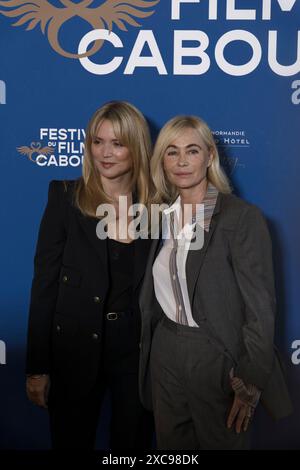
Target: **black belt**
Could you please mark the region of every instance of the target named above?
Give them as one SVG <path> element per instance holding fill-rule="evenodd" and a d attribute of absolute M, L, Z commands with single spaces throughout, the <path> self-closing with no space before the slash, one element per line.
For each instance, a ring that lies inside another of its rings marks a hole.
<path fill-rule="evenodd" d="M 113 312 L 109 312 L 105 314 L 105 319 L 109 320 L 110 321 L 118 320 L 119 319 L 128 316 L 132 316 L 133 314 L 132 310 L 129 310 L 125 311 L 121 311 Z"/>

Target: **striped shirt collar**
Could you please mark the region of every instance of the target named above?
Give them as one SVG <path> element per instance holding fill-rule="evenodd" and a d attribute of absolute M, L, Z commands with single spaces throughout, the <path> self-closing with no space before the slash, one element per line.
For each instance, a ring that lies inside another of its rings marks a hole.
<path fill-rule="evenodd" d="M 207 188 L 206 194 L 201 204 L 201 208 L 196 215 L 192 219 L 191 223 L 191 227 L 194 227 L 197 219 L 197 215 L 199 215 L 199 220 L 201 220 L 200 212 L 203 211 L 203 205 L 204 207 L 204 230 L 209 233 L 210 224 L 217 200 L 219 192 L 213 184 L 209 182 Z M 171 212 L 175 210 L 178 215 L 181 209 L 181 199 L 180 194 L 172 205 L 168 208 L 163 211 L 166 214 Z"/>

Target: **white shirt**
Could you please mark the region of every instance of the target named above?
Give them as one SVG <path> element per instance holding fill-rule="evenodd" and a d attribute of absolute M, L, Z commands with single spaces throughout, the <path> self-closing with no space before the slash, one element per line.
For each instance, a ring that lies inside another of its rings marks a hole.
<path fill-rule="evenodd" d="M 191 237 L 194 232 L 195 222 L 188 223 L 180 230 L 178 230 L 178 221 L 182 212 L 180 195 L 171 207 L 164 211 L 166 224 L 163 227 L 162 239 L 165 239 L 164 244 L 159 253 L 153 265 L 153 273 L 154 289 L 156 297 L 164 312 L 168 318 L 175 322 L 176 320 L 176 304 L 171 282 L 170 275 L 169 264 L 170 254 L 173 247 L 173 240 L 170 234 L 170 226 L 168 222 L 169 217 L 167 217 L 170 212 L 175 211 L 174 224 L 175 234 L 178 233 L 178 247 L 176 261 L 179 281 L 188 323 L 188 326 L 198 327 L 198 324 L 193 320 L 188 292 L 186 278 L 186 261 L 189 251 Z M 198 210 L 203 212 L 203 207 Z M 201 220 L 201 213 L 198 218 Z"/>

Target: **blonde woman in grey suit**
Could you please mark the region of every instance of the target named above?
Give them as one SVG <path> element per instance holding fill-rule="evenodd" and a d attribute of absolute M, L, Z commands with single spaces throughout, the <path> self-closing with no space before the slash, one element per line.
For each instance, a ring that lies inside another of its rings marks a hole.
<path fill-rule="evenodd" d="M 153 241 L 140 298 L 142 318 L 142 338 L 140 368 L 140 393 L 145 406 L 154 410 L 158 448 L 163 449 L 248 449 L 251 423 L 257 403 L 261 401 L 276 419 L 291 413 L 291 404 L 278 357 L 273 345 L 275 304 L 271 241 L 266 223 L 259 209 L 231 194 L 230 185 L 220 166 L 217 149 L 211 131 L 203 120 L 190 116 L 177 116 L 167 123 L 159 134 L 151 164 L 156 193 L 155 202 L 168 204 L 169 208 L 163 212 L 165 223 L 159 240 Z"/>

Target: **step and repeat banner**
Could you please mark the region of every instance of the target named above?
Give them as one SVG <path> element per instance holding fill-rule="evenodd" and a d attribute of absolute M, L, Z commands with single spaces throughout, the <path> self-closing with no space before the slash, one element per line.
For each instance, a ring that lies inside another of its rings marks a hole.
<path fill-rule="evenodd" d="M 194 114 L 203 117 L 213 130 L 224 166 L 238 195 L 260 207 L 268 220 L 273 242 L 278 302 L 276 341 L 284 357 L 295 410 L 292 416 L 276 423 L 258 408 L 253 437 L 254 447 L 258 449 L 300 449 L 300 301 L 299 297 L 300 235 L 299 201 L 300 195 L 300 0 L 73 0 L 0 0 L 0 54 L 1 232 L 1 305 L 0 328 L 0 449 L 46 449 L 50 447 L 47 414 L 26 400 L 24 368 L 29 297 L 33 268 L 33 259 L 39 223 L 46 201 L 49 181 L 53 179 L 71 179 L 80 175 L 84 148 L 85 127 L 93 112 L 107 100 L 126 100 L 137 106 L 148 118 L 154 140 L 162 124 L 176 114 Z M 99 435 L 98 447 L 106 447 L 105 417 L 108 413 L 104 410 L 104 424 Z"/>

